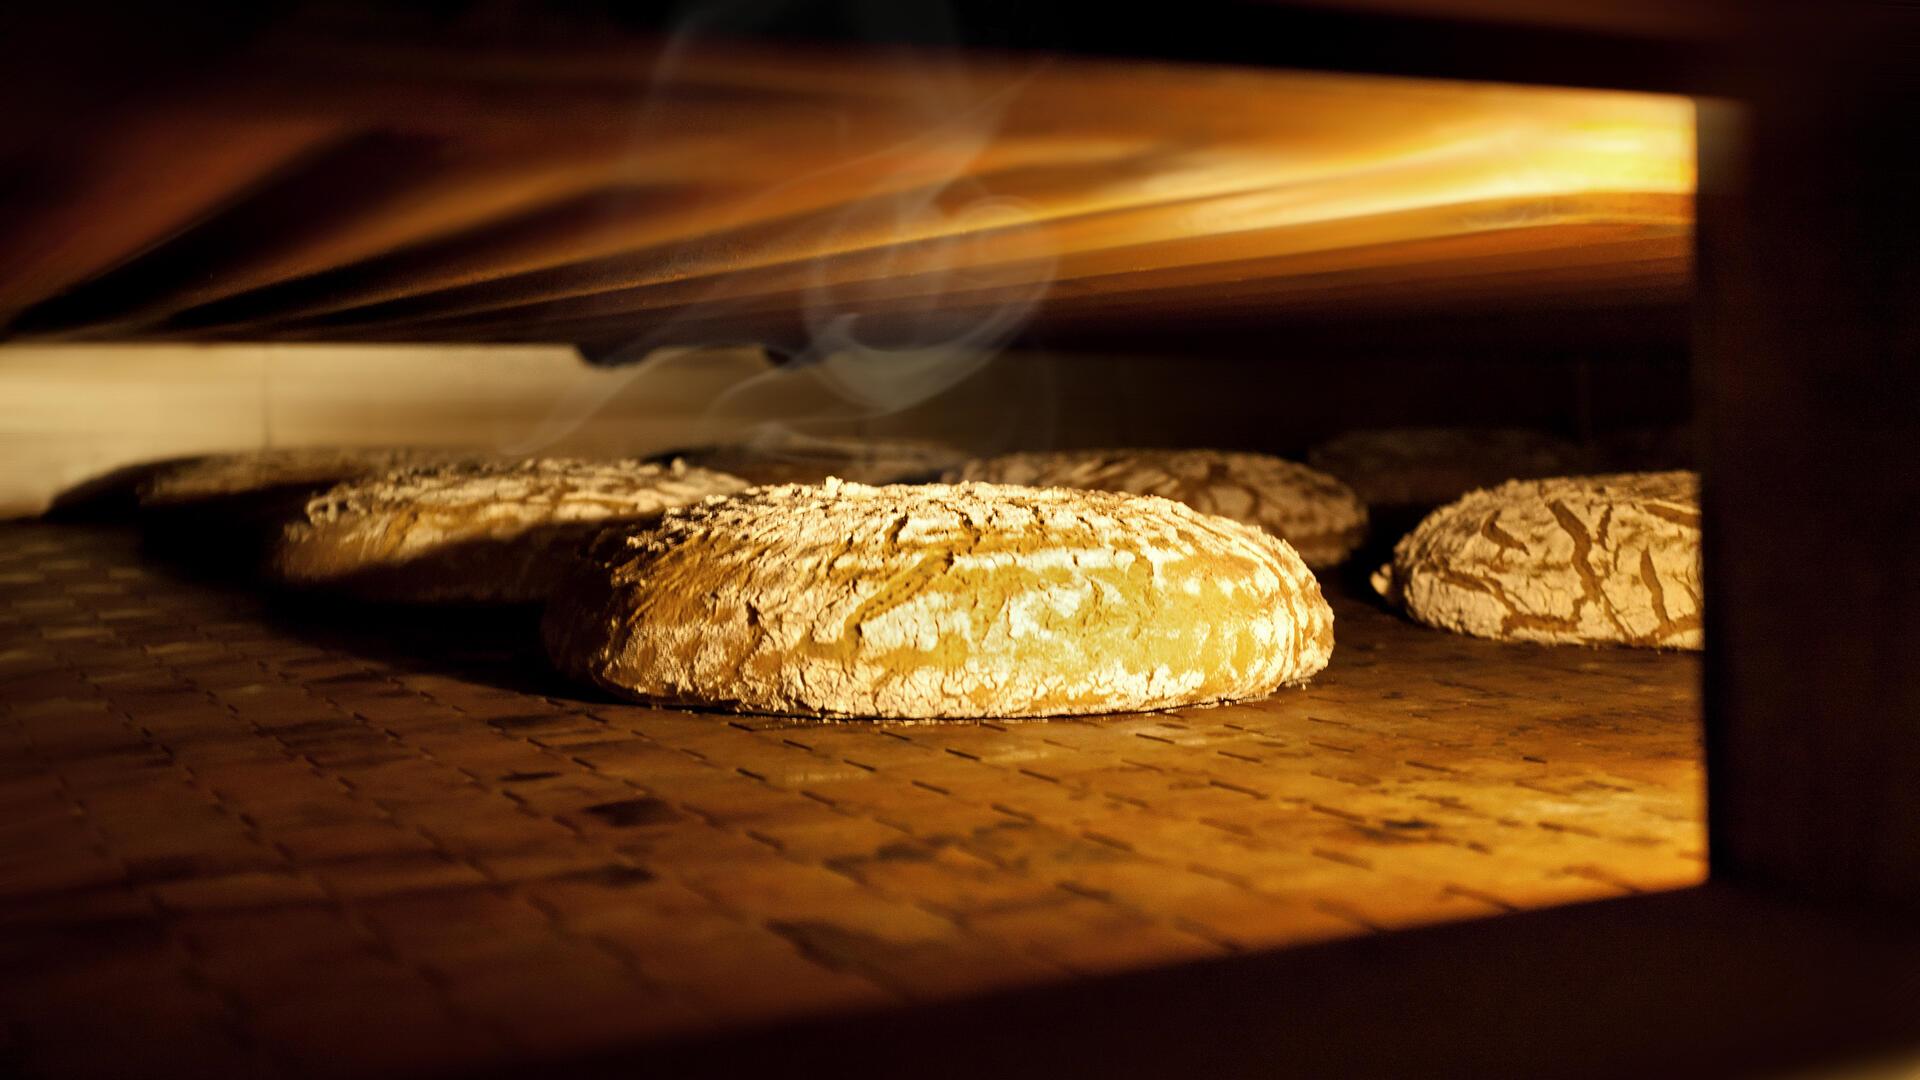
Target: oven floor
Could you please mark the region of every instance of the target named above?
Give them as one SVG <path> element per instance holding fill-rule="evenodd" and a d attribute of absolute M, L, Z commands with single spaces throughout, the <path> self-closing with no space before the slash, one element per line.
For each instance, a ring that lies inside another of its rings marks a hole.
<path fill-rule="evenodd" d="M 1338 645 L 1332 668 L 1310 687 L 1246 705 L 1090 720 L 940 725 L 826 724 L 651 709 L 576 695 L 541 666 L 526 614 L 372 612 L 292 603 L 183 577 L 143 556 L 135 536 L 107 529 L 20 523 L 0 527 L 0 1003 L 0 1072 L 114 1075 L 151 1069 L 197 1075 L 409 1073 L 533 1060 L 793 1014 L 881 1006 L 1699 882 L 1705 867 L 1697 656 L 1504 645 L 1420 629 L 1357 599 L 1335 596 Z"/>

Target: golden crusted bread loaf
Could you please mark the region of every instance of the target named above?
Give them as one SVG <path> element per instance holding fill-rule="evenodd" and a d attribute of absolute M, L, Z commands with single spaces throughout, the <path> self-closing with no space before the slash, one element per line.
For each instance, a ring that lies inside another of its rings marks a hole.
<path fill-rule="evenodd" d="M 562 670 L 626 697 L 764 713 L 913 719 L 1076 715 L 1173 707 L 1261 696 L 1324 669 L 1332 650 L 1332 614 L 1312 574 L 1287 544 L 1259 530 L 1164 499 L 1108 493 L 977 484 L 876 487 L 830 481 L 826 485 L 768 487 L 667 512 L 653 530 L 608 530 L 548 607 L 543 630 L 549 653 Z"/>
<path fill-rule="evenodd" d="M 1483 637 L 1549 643 L 1610 644 L 1682 649 L 1702 648 L 1698 475 L 1676 471 L 1517 481 L 1475 492 L 1434 512 L 1396 545 L 1392 562 L 1375 575 L 1375 587 L 1421 623 Z"/>
<path fill-rule="evenodd" d="M 1016 453 L 972 461 L 946 475 L 948 481 L 972 481 L 1159 495 L 1201 510 L 1260 527 L 1288 542 L 1311 568 L 1329 567 L 1342 562 L 1366 536 L 1367 510 L 1351 489 L 1337 479 L 1300 464 L 1264 454 L 1211 450 L 1115 449 Z"/>
<path fill-rule="evenodd" d="M 140 523 L 152 552 L 215 572 L 252 575 L 268 561 L 286 522 L 300 518 L 309 499 L 337 483 L 383 474 L 397 469 L 484 460 L 473 452 L 411 448 L 307 447 L 213 455 L 168 463 L 150 473 L 136 489 Z"/>
<path fill-rule="evenodd" d="M 184 461 L 161 470 L 140 486 L 139 497 L 142 506 L 163 506 L 298 487 L 316 489 L 353 479 L 376 475 L 403 468 L 447 464 L 481 457 L 478 453 L 439 449 L 383 447 L 304 447 L 211 455 Z"/>
<path fill-rule="evenodd" d="M 403 470 L 341 484 L 307 503 L 303 518 L 286 525 L 270 558 L 271 573 L 286 584 L 337 589 L 370 599 L 412 602 L 531 602 L 545 599 L 585 541 L 611 523 L 648 523 L 669 507 L 743 489 L 745 482 L 725 474 L 685 466 L 568 459 L 533 459 L 519 462 L 470 463 Z"/>

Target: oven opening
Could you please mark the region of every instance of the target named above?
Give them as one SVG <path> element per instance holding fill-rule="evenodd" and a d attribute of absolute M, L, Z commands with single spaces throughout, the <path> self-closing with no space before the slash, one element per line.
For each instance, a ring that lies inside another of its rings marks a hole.
<path fill-rule="evenodd" d="M 4 982 L 37 995 L 22 1062 L 111 1072 L 156 1039 L 211 1076 L 329 1061 L 328 1071 L 425 1073 L 559 1058 L 794 1019 L 933 1002 L 1699 884 L 1706 878 L 1697 505 L 1690 383 L 1694 102 L 1651 94 L 1110 60 L 716 41 L 531 42 L 470 52 L 299 35 L 264 38 L 219 71 L 104 101 L 34 145 L 49 182 L 0 242 L 0 386 L 9 463 L 0 481 L 0 711 L 13 820 L 1 912 L 36 935 Z M 635 552 L 683 521 L 669 559 L 748 536 L 744 505 L 775 539 L 625 592 L 641 564 L 595 553 L 609 523 Z M 1043 506 L 997 489 L 928 496 L 963 481 L 1068 491 Z M 105 1044 L 78 1034 L 104 1008 L 134 1032 Z M 1175 537 L 1215 561 L 1197 572 L 1155 546 Z M 838 516 L 855 496 L 880 503 L 890 527 Z"/>

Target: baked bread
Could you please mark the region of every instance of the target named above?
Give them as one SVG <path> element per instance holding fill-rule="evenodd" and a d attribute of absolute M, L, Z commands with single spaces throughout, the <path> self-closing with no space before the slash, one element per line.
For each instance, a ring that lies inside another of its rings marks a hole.
<path fill-rule="evenodd" d="M 309 447 L 276 449 L 213 455 L 190 459 L 158 471 L 141 485 L 138 498 L 144 507 L 169 506 L 233 496 L 253 495 L 288 488 L 319 489 L 351 479 L 376 475 L 401 468 L 445 464 L 477 457 L 471 452 L 417 448 L 377 447 L 373 448 Z"/>
<path fill-rule="evenodd" d="M 543 633 L 550 656 L 564 672 L 635 699 L 776 714 L 915 719 L 1078 715 L 1175 707 L 1261 696 L 1320 672 L 1332 654 L 1332 613 L 1314 577 L 1288 545 L 1262 531 L 1161 498 L 977 484 L 876 487 L 830 481 L 823 486 L 766 487 L 669 511 L 654 529 L 605 531 L 547 609 Z"/>
<path fill-rule="evenodd" d="M 628 461 L 536 460 L 474 463 L 400 470 L 339 485 L 308 502 L 302 519 L 286 525 L 271 556 L 271 573 L 284 583 L 306 587 L 329 587 L 371 599 L 410 602 L 527 602 L 545 600 L 582 544 L 601 528 L 616 523 L 648 523 L 669 507 L 746 488 L 739 478 L 678 464 L 663 466 Z"/>
<path fill-rule="evenodd" d="M 970 461 L 944 479 L 1159 495 L 1204 512 L 1223 516 L 1262 528 L 1288 542 L 1311 568 L 1338 565 L 1365 538 L 1367 510 L 1352 491 L 1337 479 L 1298 463 L 1263 454 L 1210 450 L 1119 449 L 1016 453 Z"/>
<path fill-rule="evenodd" d="M 737 444 L 685 451 L 674 455 L 692 464 L 737 475 L 755 484 L 819 483 L 831 477 L 875 485 L 931 480 L 965 460 L 965 451 L 932 440 L 844 437 L 791 436 L 763 438 Z"/>
<path fill-rule="evenodd" d="M 1516 481 L 1473 493 L 1431 514 L 1396 545 L 1392 562 L 1375 575 L 1375 588 L 1421 623 L 1482 637 L 1531 642 L 1701 649 L 1700 522 L 1697 473 L 1678 471 Z"/>
<path fill-rule="evenodd" d="M 1308 463 L 1344 481 L 1371 507 L 1435 507 L 1451 501 L 1468 492 L 1510 480 L 1569 475 L 1587 468 L 1586 457 L 1576 445 L 1543 432 L 1521 429 L 1436 428 L 1401 428 L 1350 431 L 1310 450 Z"/>
<path fill-rule="evenodd" d="M 149 551 L 215 573 L 253 575 L 268 561 L 285 523 L 301 516 L 307 501 L 334 484 L 398 469 L 478 459 L 473 453 L 438 449 L 311 447 L 212 455 L 164 464 L 145 477 L 136 490 L 140 525 Z"/>

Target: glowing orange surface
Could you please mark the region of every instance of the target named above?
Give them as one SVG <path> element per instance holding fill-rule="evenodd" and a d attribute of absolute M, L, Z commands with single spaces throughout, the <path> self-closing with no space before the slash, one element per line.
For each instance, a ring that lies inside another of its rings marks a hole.
<path fill-rule="evenodd" d="M 980 57 L 702 44 L 505 55 L 350 50 L 283 42 L 207 86 L 125 103 L 73 130 L 77 175 L 38 210 L 0 226 L 0 311 L 23 336 L 113 338 L 178 336 L 566 340 L 619 336 L 709 340 L 731 326 L 750 332 L 839 315 L 982 308 L 1011 314 L 1007 326 L 1073 313 L 1073 301 L 1118 294 L 1150 315 L 1157 291 L 1254 282 L 1281 307 L 1338 298 L 1295 279 L 1334 264 L 1273 262 L 1307 254 L 1386 253 L 1333 261 L 1389 295 L 1449 281 L 1483 297 L 1502 294 L 1520 271 L 1583 264 L 1564 291 L 1632 282 L 1676 295 L 1684 287 L 1694 174 L 1692 102 L 1652 95 L 1035 57 Z M 1422 250 L 1430 240 L 1498 236 L 1489 252 L 1509 257 L 1492 277 L 1480 258 Z M 1568 259 L 1567 251 L 1629 236 L 1656 244 L 1595 260 Z M 1386 268 L 1431 263 L 1412 283 Z"/>

